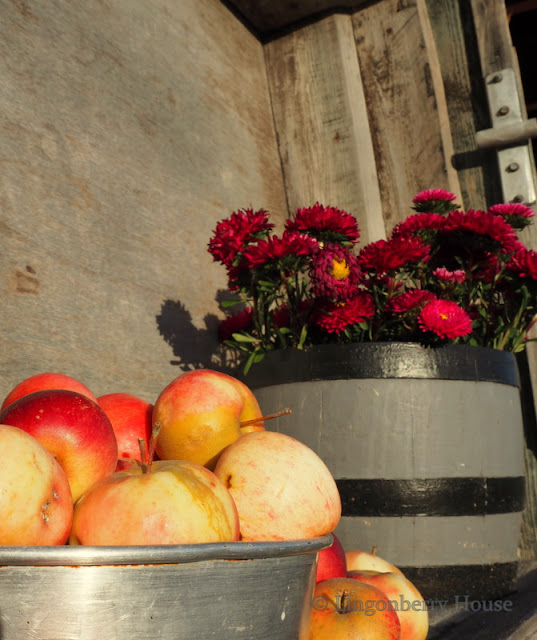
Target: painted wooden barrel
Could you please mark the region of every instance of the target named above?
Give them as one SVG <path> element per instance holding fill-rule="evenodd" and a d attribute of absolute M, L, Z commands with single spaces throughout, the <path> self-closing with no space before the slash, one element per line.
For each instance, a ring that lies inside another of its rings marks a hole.
<path fill-rule="evenodd" d="M 376 545 L 378 554 L 401 568 L 427 598 L 491 598 L 510 592 L 517 569 L 517 554 L 525 490 L 524 467 L 524 441 L 518 370 L 513 354 L 491 349 L 450 345 L 433 349 L 410 343 L 375 343 L 348 345 L 322 345 L 306 351 L 272 351 L 244 379 L 255 392 L 264 413 L 290 406 L 293 415 L 282 417 L 269 426 L 305 442 L 320 455 L 336 478 L 343 503 L 343 517 L 336 531 L 346 549 L 369 550 Z"/>

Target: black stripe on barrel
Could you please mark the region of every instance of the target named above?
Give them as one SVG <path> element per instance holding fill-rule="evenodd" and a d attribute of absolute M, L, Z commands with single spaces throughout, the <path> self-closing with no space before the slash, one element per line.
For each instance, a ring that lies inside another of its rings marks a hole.
<path fill-rule="evenodd" d="M 371 517 L 382 516 L 452 516 L 483 515 L 518 512 L 523 510 L 525 497 L 525 480 L 523 476 L 517 477 L 495 477 L 489 478 L 467 477 L 410 479 L 336 479 L 342 502 L 342 515 L 347 516 Z"/>

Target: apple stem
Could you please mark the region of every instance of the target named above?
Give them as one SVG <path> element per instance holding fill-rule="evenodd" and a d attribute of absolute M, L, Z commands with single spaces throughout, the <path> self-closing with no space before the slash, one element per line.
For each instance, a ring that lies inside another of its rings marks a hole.
<path fill-rule="evenodd" d="M 376 556 L 377 552 L 377 547 L 378 546 L 374 545 L 373 544 L 371 554 L 374 556 Z"/>
<path fill-rule="evenodd" d="M 158 436 L 161 430 L 162 426 L 160 422 L 156 422 L 153 426 L 151 435 L 150 440 L 148 456 L 147 463 L 147 472 L 150 472 L 154 457 L 155 453 L 156 445 Z"/>
<path fill-rule="evenodd" d="M 155 453 L 157 439 L 162 426 L 158 421 L 153 426 L 149 444 L 149 450 L 147 451 L 146 441 L 142 438 L 138 438 L 141 456 L 141 465 L 142 473 L 150 473 Z"/>
<path fill-rule="evenodd" d="M 246 420 L 240 422 L 240 427 L 256 424 L 259 422 L 267 420 L 276 418 L 284 415 L 288 415 L 292 413 L 292 410 L 289 408 L 287 408 L 282 410 L 275 413 L 264 416 L 259 417 Z"/>
<path fill-rule="evenodd" d="M 144 438 L 140 438 L 138 439 L 141 456 L 141 464 L 140 464 L 142 471 L 142 473 L 146 473 L 148 472 L 146 460 L 147 454 L 146 446 L 146 442 Z"/>

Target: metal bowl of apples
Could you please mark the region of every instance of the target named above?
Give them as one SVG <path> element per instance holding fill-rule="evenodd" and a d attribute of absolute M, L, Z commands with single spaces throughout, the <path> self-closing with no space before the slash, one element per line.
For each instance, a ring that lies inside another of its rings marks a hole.
<path fill-rule="evenodd" d="M 295 640 L 306 637 L 315 580 L 317 552 L 330 546 L 333 537 L 329 534 L 318 538 L 277 542 L 239 542 L 181 545 L 116 547 L 72 546 L 38 547 L 0 546 L 0 593 L 4 595 L 0 609 L 0 640 L 126 640 L 147 640 L 152 637 L 167 640 L 204 640 L 210 638 L 225 640 L 233 638 Z"/>

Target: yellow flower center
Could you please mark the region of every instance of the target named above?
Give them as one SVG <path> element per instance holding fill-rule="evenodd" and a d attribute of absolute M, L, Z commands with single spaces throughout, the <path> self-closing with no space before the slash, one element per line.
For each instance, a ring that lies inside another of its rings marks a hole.
<path fill-rule="evenodd" d="M 332 266 L 330 270 L 330 274 L 337 280 L 342 280 L 348 277 L 350 273 L 350 270 L 345 260 L 340 261 L 336 259 L 333 259 Z"/>

